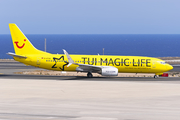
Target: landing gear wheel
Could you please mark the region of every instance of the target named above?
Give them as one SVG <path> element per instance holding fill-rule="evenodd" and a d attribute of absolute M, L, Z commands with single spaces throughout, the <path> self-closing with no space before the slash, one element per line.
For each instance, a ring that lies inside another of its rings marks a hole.
<path fill-rule="evenodd" d="M 157 78 L 159 77 L 156 75 L 154 75 L 155 80 Z"/>
<path fill-rule="evenodd" d="M 87 75 L 88 78 L 92 78 L 93 76 L 91 72 L 88 72 Z"/>

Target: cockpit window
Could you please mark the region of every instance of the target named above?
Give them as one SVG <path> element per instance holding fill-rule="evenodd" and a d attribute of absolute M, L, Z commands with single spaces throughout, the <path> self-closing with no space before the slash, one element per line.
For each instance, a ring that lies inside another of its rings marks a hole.
<path fill-rule="evenodd" d="M 167 64 L 164 62 L 159 62 L 162 64 Z"/>

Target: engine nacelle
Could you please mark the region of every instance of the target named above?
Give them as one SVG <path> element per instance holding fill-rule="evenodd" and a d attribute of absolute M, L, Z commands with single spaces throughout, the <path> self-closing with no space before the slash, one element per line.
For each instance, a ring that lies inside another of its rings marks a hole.
<path fill-rule="evenodd" d="M 117 76 L 118 74 L 118 69 L 114 67 L 104 67 L 106 68 L 102 68 L 101 75 L 104 76 Z"/>

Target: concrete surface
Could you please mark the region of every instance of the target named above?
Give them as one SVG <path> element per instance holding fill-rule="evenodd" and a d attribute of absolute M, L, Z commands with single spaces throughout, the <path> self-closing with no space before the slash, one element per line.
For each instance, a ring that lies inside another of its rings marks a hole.
<path fill-rule="evenodd" d="M 36 68 L 26 66 L 20 63 L 2 63 L 0 66 L 0 72 L 5 73 L 0 75 L 0 120 L 71 120 L 178 120 L 180 116 L 180 77 L 170 78 L 160 78 L 156 79 L 152 78 L 147 78 L 139 77 L 141 78 L 115 77 L 96 77 L 92 78 L 69 76 L 52 76 L 30 75 L 14 75 L 13 72 L 28 70 L 36 70 Z"/>
<path fill-rule="evenodd" d="M 88 79 L 84 77 L 66 77 L 48 76 L 48 78 L 44 79 L 45 76 L 32 76 L 32 77 L 24 75 L 0 75 L 0 119 L 8 119 L 27 120 L 31 119 L 38 120 L 43 120 L 47 119 L 56 120 L 178 120 L 180 113 L 180 78 L 161 78 L 157 79 L 149 78 L 98 78 Z"/>

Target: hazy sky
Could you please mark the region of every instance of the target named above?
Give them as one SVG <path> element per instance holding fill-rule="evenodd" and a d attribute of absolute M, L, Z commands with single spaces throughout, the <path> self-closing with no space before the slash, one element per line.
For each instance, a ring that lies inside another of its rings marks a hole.
<path fill-rule="evenodd" d="M 0 0 L 0 34 L 10 34 L 9 30 L 8 23 L 16 23 L 21 30 L 26 34 L 180 34 L 180 0 Z"/>

